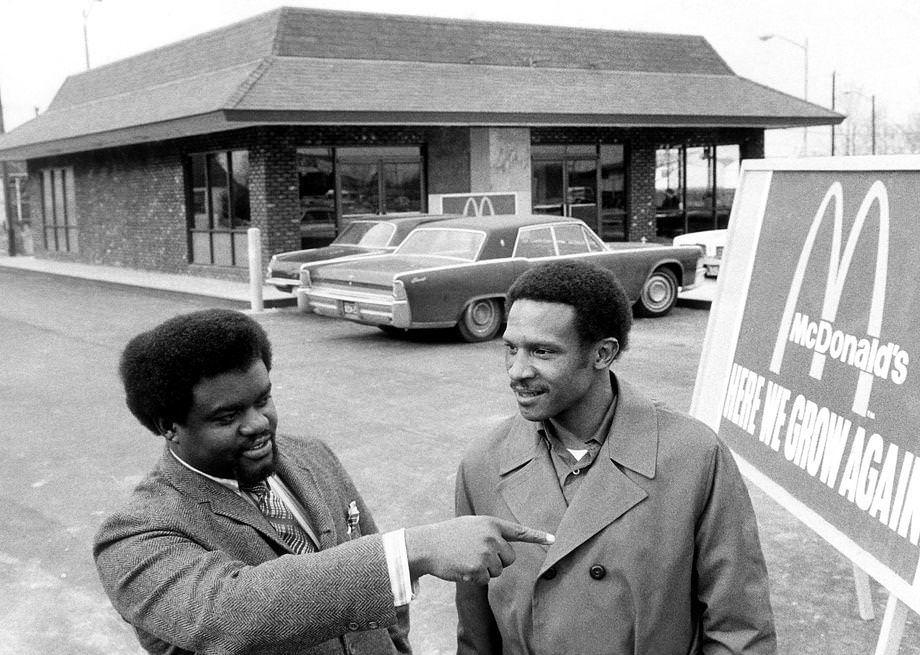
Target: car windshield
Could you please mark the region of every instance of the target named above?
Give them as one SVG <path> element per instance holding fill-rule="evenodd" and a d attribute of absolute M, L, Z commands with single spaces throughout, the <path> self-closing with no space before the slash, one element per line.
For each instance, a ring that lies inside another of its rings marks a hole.
<path fill-rule="evenodd" d="M 482 232 L 466 230 L 439 228 L 427 228 L 414 230 L 395 252 L 401 255 L 428 255 L 448 257 L 463 260 L 474 261 L 486 236 Z"/>
<path fill-rule="evenodd" d="M 385 247 L 389 245 L 396 228 L 393 224 L 386 222 L 356 221 L 349 224 L 341 234 L 332 242 L 337 245 L 359 245 L 365 247 Z"/>

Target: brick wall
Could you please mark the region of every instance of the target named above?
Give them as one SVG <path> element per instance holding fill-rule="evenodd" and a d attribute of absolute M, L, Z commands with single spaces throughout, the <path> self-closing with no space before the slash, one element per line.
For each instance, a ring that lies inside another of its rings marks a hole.
<path fill-rule="evenodd" d="M 428 167 L 427 191 L 432 193 L 469 192 L 469 130 L 465 128 L 362 126 L 276 126 L 244 129 L 184 139 L 29 161 L 29 193 L 36 200 L 32 220 L 36 256 L 135 268 L 245 280 L 249 277 L 245 267 L 222 267 L 189 264 L 184 157 L 190 153 L 242 149 L 250 152 L 250 197 L 252 225 L 261 229 L 263 262 L 273 253 L 299 248 L 299 195 L 296 160 L 297 147 L 324 146 L 418 145 L 427 147 Z M 763 130 L 732 129 L 712 130 L 585 128 L 532 128 L 532 143 L 627 143 L 629 239 L 654 235 L 654 151 L 661 144 L 703 145 L 709 143 L 740 144 L 743 158 L 763 156 Z M 48 252 L 42 246 L 40 180 L 42 168 L 73 166 L 80 249 L 75 253 Z"/>

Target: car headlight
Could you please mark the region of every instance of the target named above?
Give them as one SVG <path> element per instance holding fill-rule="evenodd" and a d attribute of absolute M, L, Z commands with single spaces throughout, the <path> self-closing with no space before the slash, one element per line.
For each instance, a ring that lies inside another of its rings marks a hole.
<path fill-rule="evenodd" d="M 398 300 L 406 300 L 407 296 L 405 286 L 402 280 L 396 279 L 393 283 L 393 288 L 392 292 L 395 299 Z"/>
<path fill-rule="evenodd" d="M 301 286 L 308 288 L 312 286 L 312 282 L 309 270 L 304 268 L 301 268 L 299 277 Z"/>

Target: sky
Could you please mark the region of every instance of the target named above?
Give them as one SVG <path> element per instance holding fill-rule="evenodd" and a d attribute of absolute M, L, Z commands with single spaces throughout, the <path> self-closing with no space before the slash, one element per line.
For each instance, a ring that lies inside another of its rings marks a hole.
<path fill-rule="evenodd" d="M 85 70 L 85 24 L 91 65 L 98 66 L 208 31 L 284 5 L 345 10 L 651 32 L 702 34 L 737 74 L 800 98 L 805 90 L 807 59 L 808 100 L 831 107 L 831 78 L 836 73 L 836 109 L 850 116 L 851 130 L 869 134 L 871 97 L 876 96 L 877 122 L 906 124 L 910 115 L 920 111 L 920 0 L 603 0 L 524 0 L 327 0 L 0 0 L 0 95 L 7 132 L 45 110 L 67 76 Z M 794 156 L 802 153 L 802 130 L 770 130 L 767 136 L 768 156 Z M 806 139 L 810 154 L 829 154 L 829 128 L 811 128 Z M 776 36 L 768 41 L 758 38 L 768 33 Z"/>

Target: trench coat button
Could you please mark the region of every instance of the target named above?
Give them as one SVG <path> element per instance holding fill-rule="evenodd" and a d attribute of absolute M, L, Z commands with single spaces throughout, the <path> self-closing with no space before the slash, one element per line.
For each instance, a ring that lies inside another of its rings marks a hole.
<path fill-rule="evenodd" d="M 358 623 L 354 622 L 350 622 L 348 625 L 348 629 L 352 631 L 356 631 L 360 628 L 359 627 Z"/>
<path fill-rule="evenodd" d="M 589 570 L 590 577 L 596 580 L 602 580 L 606 575 L 606 568 L 601 565 L 592 565 Z"/>
<path fill-rule="evenodd" d="M 551 580 L 556 577 L 557 571 L 555 567 L 551 567 L 545 571 L 542 577 L 547 580 Z"/>

